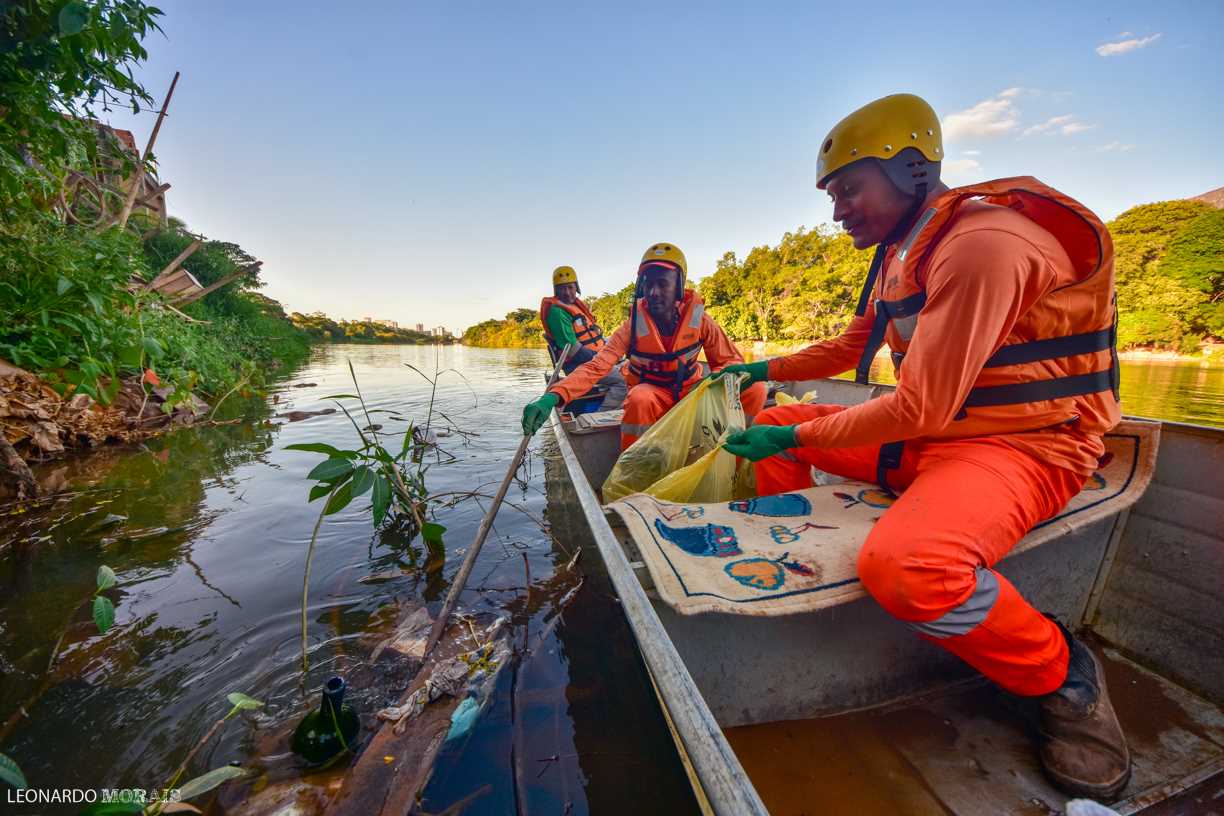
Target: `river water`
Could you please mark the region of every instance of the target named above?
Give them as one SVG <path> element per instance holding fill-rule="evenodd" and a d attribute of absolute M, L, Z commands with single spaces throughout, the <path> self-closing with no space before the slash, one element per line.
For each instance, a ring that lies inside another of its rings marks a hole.
<path fill-rule="evenodd" d="M 368 406 L 423 419 L 430 386 L 405 366 L 458 370 L 440 378 L 436 405 L 471 437 L 453 434 L 439 441 L 455 460 L 430 467 L 427 480 L 431 493 L 493 492 L 518 441 L 520 407 L 542 390 L 544 351 L 388 346 L 325 346 L 264 400 L 232 406 L 239 424 L 183 430 L 149 442 L 42 467 L 39 477 L 76 493 L 29 510 L 0 509 L 0 716 L 0 751 L 16 759 L 35 788 L 154 788 L 164 785 L 189 749 L 228 708 L 224 695 L 239 690 L 266 703 L 261 711 L 236 718 L 195 757 L 189 775 L 233 761 L 259 770 L 272 785 L 327 785 L 329 776 L 302 776 L 287 753 L 284 732 L 315 704 L 318 686 L 334 672 L 350 678 L 352 700 L 371 734 L 376 710 L 397 700 L 407 678 L 369 656 L 412 601 L 440 602 L 488 504 L 477 497 L 437 511 L 437 520 L 447 526 L 445 561 L 429 560 L 421 543 L 393 530 L 374 531 L 366 502 L 358 501 L 322 524 L 309 589 L 308 631 L 312 668 L 303 685 L 299 667 L 299 608 L 305 552 L 319 506 L 306 504 L 308 472 L 322 457 L 284 449 L 308 441 L 356 448 L 355 430 L 342 412 L 291 422 L 274 414 L 328 408 L 327 395 L 353 391 L 347 363 L 352 363 Z M 512 627 L 537 645 L 516 681 L 528 704 L 513 723 L 504 696 L 496 694 L 470 737 L 444 749 L 422 805 L 435 814 L 472 794 L 470 813 L 513 813 L 516 797 L 538 813 L 688 813 L 697 811 L 622 614 L 596 564 L 585 564 L 586 581 L 562 569 L 583 536 L 547 430 L 539 435 L 509 497 L 519 509 L 503 508 L 461 600 L 466 611 L 509 615 Z M 1123 364 L 1123 394 L 1126 413 L 1224 426 L 1224 369 L 1182 364 Z M 99 636 L 89 614 L 98 565 L 112 566 L 119 578 L 114 629 Z M 516 728 L 528 749 L 516 778 L 511 759 Z M 389 435 L 405 425 L 376 414 Z M 536 524 L 543 516 L 553 535 Z"/>

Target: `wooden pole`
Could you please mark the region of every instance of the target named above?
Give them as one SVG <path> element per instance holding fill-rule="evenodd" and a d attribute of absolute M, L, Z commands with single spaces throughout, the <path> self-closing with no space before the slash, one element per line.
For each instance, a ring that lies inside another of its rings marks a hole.
<path fill-rule="evenodd" d="M 154 289 L 158 283 L 170 275 L 188 258 L 202 246 L 202 241 L 199 239 L 195 239 L 172 261 L 153 279 L 144 287 L 146 291 Z"/>
<path fill-rule="evenodd" d="M 144 152 L 138 159 L 135 177 L 124 203 L 118 222 L 120 229 L 124 229 L 132 211 L 138 192 L 143 185 L 144 173 L 144 165 L 151 153 L 181 72 L 176 71 L 166 96 L 164 100 Z"/>
<path fill-rule="evenodd" d="M 242 277 L 257 271 L 262 265 L 262 261 L 258 261 L 231 274 L 221 279 L 198 292 L 186 296 L 178 300 L 174 301 L 174 305 L 181 307 L 196 301 L 216 290 Z"/>
<path fill-rule="evenodd" d="M 423 661 L 427 659 L 441 637 L 451 613 L 464 587 L 501 504 L 524 456 L 531 439 L 530 435 L 524 435 L 494 498 L 491 506 L 481 523 L 474 542 L 467 552 L 459 570 L 451 586 L 440 613 L 434 622 L 422 656 Z M 563 364 L 574 345 L 565 347 L 560 354 L 546 388 L 554 384 L 557 380 Z"/>

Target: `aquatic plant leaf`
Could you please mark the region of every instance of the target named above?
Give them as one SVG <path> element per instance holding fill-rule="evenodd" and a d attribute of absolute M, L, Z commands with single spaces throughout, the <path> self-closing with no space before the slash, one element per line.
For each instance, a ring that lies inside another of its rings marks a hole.
<path fill-rule="evenodd" d="M 251 710 L 264 706 L 263 702 L 256 700 L 241 692 L 234 692 L 227 695 L 227 699 L 234 707 L 245 710 Z"/>
<path fill-rule="evenodd" d="M 101 565 L 98 569 L 96 580 L 97 582 L 97 591 L 101 592 L 117 585 L 117 576 L 109 566 Z"/>
<path fill-rule="evenodd" d="M 357 455 L 355 451 L 346 451 L 338 449 L 325 443 L 300 443 L 286 446 L 284 450 L 294 450 L 327 454 L 331 458 L 353 458 Z"/>
<path fill-rule="evenodd" d="M 379 473 L 373 485 L 372 501 L 373 509 L 373 520 L 376 528 L 380 525 L 385 517 L 390 501 L 392 491 L 387 477 Z"/>
<path fill-rule="evenodd" d="M 250 772 L 242 768 L 226 765 L 212 770 L 183 784 L 179 790 L 181 800 L 190 799 L 212 790 L 223 783 L 232 779 L 244 778 Z"/>
<path fill-rule="evenodd" d="M 352 462 L 344 458 L 334 457 L 326 460 L 315 467 L 308 475 L 308 479 L 326 482 L 333 482 L 348 474 L 353 468 Z"/>
<path fill-rule="evenodd" d="M 110 599 L 104 596 L 99 595 L 94 598 L 92 611 L 94 620 L 100 633 L 104 633 L 114 624 L 115 612 L 114 606 Z"/>
<path fill-rule="evenodd" d="M 353 497 L 351 491 L 352 483 L 351 481 L 344 484 L 336 490 L 328 501 L 323 515 L 331 515 L 340 511 L 351 502 Z"/>
<path fill-rule="evenodd" d="M 375 474 L 373 470 L 366 466 L 359 466 L 354 469 L 354 473 L 351 482 L 351 493 L 353 498 L 363 495 L 367 491 L 371 489 L 375 480 Z"/>
<path fill-rule="evenodd" d="M 29 786 L 16 762 L 6 755 L 0 752 L 0 780 L 6 783 L 16 789 L 22 789 Z"/>
<path fill-rule="evenodd" d="M 343 399 L 360 399 L 360 397 L 356 395 L 352 394 L 337 394 L 335 395 L 329 395 L 322 398 L 325 399 L 332 399 L 336 400 Z"/>
<path fill-rule="evenodd" d="M 330 493 L 334 486 L 326 483 L 322 483 L 312 487 L 310 491 L 308 501 L 312 502 Z"/>
<path fill-rule="evenodd" d="M 427 522 L 422 525 L 422 537 L 429 549 L 431 554 L 436 555 L 444 554 L 445 550 L 444 542 L 442 537 L 447 528 L 443 525 L 431 522 Z"/>

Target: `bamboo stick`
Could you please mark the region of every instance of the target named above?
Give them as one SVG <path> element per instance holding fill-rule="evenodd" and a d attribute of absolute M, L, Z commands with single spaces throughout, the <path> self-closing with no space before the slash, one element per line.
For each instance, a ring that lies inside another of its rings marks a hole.
<path fill-rule="evenodd" d="M 138 157 L 138 161 L 132 187 L 126 198 L 118 220 L 119 226 L 121 230 L 125 228 L 140 189 L 143 185 L 145 163 L 151 154 L 181 72 L 176 71 L 155 123 L 148 142 L 142 155 Z"/>
<path fill-rule="evenodd" d="M 494 497 L 492 505 L 482 521 L 473 544 L 468 550 L 448 593 L 441 610 L 434 622 L 422 656 L 423 661 L 427 659 L 440 638 L 468 578 L 498 511 L 531 440 L 531 436 L 525 434 L 519 445 L 508 469 Z M 563 364 L 574 346 L 570 345 L 562 350 L 548 383 L 548 387 L 552 386 L 557 380 Z"/>
<path fill-rule="evenodd" d="M 211 284 L 200 291 L 174 301 L 174 305 L 181 307 L 197 301 L 214 291 L 236 280 L 259 270 L 262 265 L 262 261 L 258 261 L 253 264 L 243 268 Z"/>

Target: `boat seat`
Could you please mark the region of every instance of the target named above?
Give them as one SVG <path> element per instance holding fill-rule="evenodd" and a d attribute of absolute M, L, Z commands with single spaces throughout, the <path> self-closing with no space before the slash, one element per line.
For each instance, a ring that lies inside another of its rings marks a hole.
<path fill-rule="evenodd" d="M 791 493 L 713 504 L 675 504 L 640 492 L 607 506 L 623 520 L 630 560 L 643 562 L 657 596 L 682 615 L 716 612 L 761 616 L 798 614 L 849 602 L 867 594 L 856 576 L 857 555 L 873 524 L 894 500 L 875 485 L 855 482 L 820 485 Z M 1013 555 L 1062 538 L 1093 524 L 1109 521 L 1139 499 L 1153 476 L 1160 423 L 1127 420 L 1106 436 L 1106 457 L 1083 489 L 1058 515 L 1036 526 L 1012 551 Z"/>

